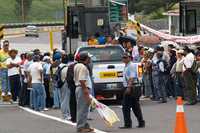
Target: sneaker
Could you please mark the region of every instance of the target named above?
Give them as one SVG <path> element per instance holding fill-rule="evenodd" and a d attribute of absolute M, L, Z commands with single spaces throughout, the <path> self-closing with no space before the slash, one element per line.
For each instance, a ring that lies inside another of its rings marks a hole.
<path fill-rule="evenodd" d="M 2 97 L 6 96 L 5 92 L 2 92 Z"/>
<path fill-rule="evenodd" d="M 76 131 L 79 133 L 85 133 L 90 132 L 94 132 L 94 129 L 90 128 L 81 128 Z"/>
<path fill-rule="evenodd" d="M 8 92 L 7 95 L 10 96 L 12 95 L 11 92 Z"/>
<path fill-rule="evenodd" d="M 131 126 L 121 126 L 123 127 L 119 127 L 119 129 L 129 129 L 133 127 Z"/>
<path fill-rule="evenodd" d="M 145 121 L 141 121 L 143 122 L 139 122 L 139 126 L 138 124 L 137 128 L 145 128 Z"/>

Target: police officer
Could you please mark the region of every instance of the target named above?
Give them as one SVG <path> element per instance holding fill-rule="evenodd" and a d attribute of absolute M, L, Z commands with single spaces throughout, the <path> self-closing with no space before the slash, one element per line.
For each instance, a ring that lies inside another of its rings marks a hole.
<path fill-rule="evenodd" d="M 136 78 L 137 80 L 137 65 L 133 65 L 135 64 L 131 61 L 131 55 L 128 53 L 124 53 L 122 59 L 125 64 L 125 67 L 123 75 L 123 83 L 125 90 L 123 98 L 122 108 L 124 119 L 124 126 L 118 128 L 123 129 L 132 128 L 132 122 L 130 114 L 131 107 L 137 119 L 139 124 L 137 127 L 140 128 L 144 128 L 145 126 L 145 121 L 144 121 L 141 109 L 139 102 L 138 97 L 136 97 L 134 93 L 136 89 L 136 88 L 133 83 Z"/>

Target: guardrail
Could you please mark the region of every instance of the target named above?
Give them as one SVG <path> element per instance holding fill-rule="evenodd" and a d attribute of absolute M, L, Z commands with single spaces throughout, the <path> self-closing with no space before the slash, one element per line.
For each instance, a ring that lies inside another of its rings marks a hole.
<path fill-rule="evenodd" d="M 21 27 L 23 28 L 8 28 L 4 29 L 4 35 L 7 36 L 11 36 L 16 35 L 25 34 L 25 27 Z M 38 30 L 40 33 L 45 32 L 50 32 L 48 31 L 57 32 L 61 32 L 62 31 L 64 27 L 62 26 L 40 26 L 42 27 L 38 27 Z"/>
<path fill-rule="evenodd" d="M 29 25 L 40 26 L 62 26 L 65 24 L 62 22 L 37 22 L 33 23 L 15 23 L 1 24 L 0 25 L 3 25 L 5 29 L 6 28 L 20 28 L 25 27 Z"/>

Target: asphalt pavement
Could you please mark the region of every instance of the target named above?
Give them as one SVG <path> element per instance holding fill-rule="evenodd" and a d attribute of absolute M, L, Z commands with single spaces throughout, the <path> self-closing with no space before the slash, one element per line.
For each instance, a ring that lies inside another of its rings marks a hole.
<path fill-rule="evenodd" d="M 75 127 L 68 122 L 62 122 L 60 110 L 56 110 L 52 109 L 43 113 L 35 113 L 24 110 L 20 108 L 16 105 L 17 106 L 0 106 L 0 133 L 75 133 L 76 131 Z M 134 128 L 138 125 L 135 118 L 132 114 L 133 120 L 133 129 L 129 129 L 121 130 L 117 128 L 123 124 L 123 117 L 120 105 L 113 104 L 108 106 L 115 111 L 119 117 L 121 121 L 117 123 L 111 128 L 107 127 L 96 111 L 90 113 L 88 117 L 93 119 L 89 122 L 91 126 L 101 131 L 108 133 L 134 133 L 132 132 L 139 133 L 172 133 L 174 129 L 175 123 L 176 109 L 176 105 L 174 100 L 170 100 L 167 104 L 160 104 L 147 100 L 141 101 L 144 117 L 146 121 L 146 128 L 140 129 Z M 185 106 L 185 113 L 187 121 L 188 128 L 190 133 L 199 133 L 199 129 L 200 129 L 199 125 L 200 117 L 199 113 L 200 111 L 200 104 L 193 106 Z"/>

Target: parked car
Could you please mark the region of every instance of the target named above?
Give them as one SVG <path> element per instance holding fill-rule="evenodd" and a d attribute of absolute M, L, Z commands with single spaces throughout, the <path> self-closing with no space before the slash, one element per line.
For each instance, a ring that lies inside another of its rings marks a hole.
<path fill-rule="evenodd" d="M 39 37 L 39 31 L 37 27 L 35 26 L 27 26 L 25 29 L 25 36 L 32 36 Z"/>

